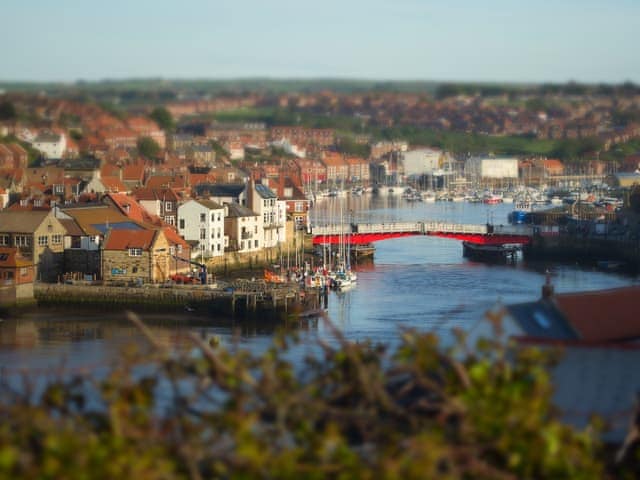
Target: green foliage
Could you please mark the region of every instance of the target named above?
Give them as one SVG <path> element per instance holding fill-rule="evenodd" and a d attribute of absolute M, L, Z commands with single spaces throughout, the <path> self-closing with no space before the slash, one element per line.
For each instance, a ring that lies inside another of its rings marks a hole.
<path fill-rule="evenodd" d="M 174 130 L 175 126 L 174 120 L 171 114 L 166 108 L 162 107 L 157 107 L 149 114 L 150 118 L 154 120 L 162 129 L 168 132 Z"/>
<path fill-rule="evenodd" d="M 149 159 L 157 159 L 158 156 L 161 150 L 161 148 L 156 141 L 149 137 L 142 137 L 138 139 L 137 144 L 138 153 L 143 156 Z"/>
<path fill-rule="evenodd" d="M 359 478 L 418 479 L 427 478 L 472 479 L 532 478 L 539 479 L 600 479 L 606 475 L 604 453 L 592 429 L 577 431 L 559 422 L 550 400 L 551 386 L 547 370 L 553 359 L 538 350 L 484 344 L 475 355 L 462 356 L 458 350 L 444 351 L 434 335 L 405 331 L 393 353 L 378 344 L 348 342 L 329 324 L 335 341 L 319 343 L 320 352 L 295 366 L 288 358 L 288 348 L 296 337 L 280 336 L 263 355 L 211 345 L 192 334 L 193 349 L 173 353 L 156 340 L 135 316 L 131 318 L 148 337 L 152 348 L 122 352 L 122 364 L 100 381 L 81 377 L 50 382 L 39 398 L 28 392 L 10 395 L 11 389 L 0 390 L 0 478 L 129 478 L 152 479 L 193 478 Z"/>
<path fill-rule="evenodd" d="M 17 113 L 15 107 L 12 102 L 6 101 L 2 101 L 4 102 L 0 102 L 0 121 L 7 120 L 15 120 L 17 117 Z"/>
<path fill-rule="evenodd" d="M 366 144 L 357 143 L 351 136 L 343 135 L 338 138 L 337 143 L 337 147 L 339 152 L 349 155 L 357 156 L 365 159 L 369 157 L 371 150 L 370 146 Z"/>

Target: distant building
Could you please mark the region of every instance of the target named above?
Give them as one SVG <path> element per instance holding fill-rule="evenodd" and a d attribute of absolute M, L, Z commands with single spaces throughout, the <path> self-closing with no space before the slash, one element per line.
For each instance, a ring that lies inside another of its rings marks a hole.
<path fill-rule="evenodd" d="M 511 157 L 472 157 L 465 163 L 465 173 L 474 178 L 490 180 L 493 179 L 518 179 L 518 159 Z"/>
<path fill-rule="evenodd" d="M 445 164 L 445 153 L 438 149 L 422 148 L 421 149 L 409 150 L 403 153 L 401 157 L 404 167 L 404 172 L 406 176 L 410 176 L 431 175 L 435 172 L 444 168 Z"/>
<path fill-rule="evenodd" d="M 33 141 L 32 146 L 43 154 L 46 158 L 57 159 L 61 159 L 66 149 L 66 135 L 50 132 L 42 132 Z"/>

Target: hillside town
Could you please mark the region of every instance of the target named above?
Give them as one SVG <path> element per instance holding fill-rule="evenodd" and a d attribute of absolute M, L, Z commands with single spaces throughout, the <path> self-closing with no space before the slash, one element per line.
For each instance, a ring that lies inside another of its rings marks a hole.
<path fill-rule="evenodd" d="M 569 103 L 564 96 L 556 96 L 564 108 L 532 112 L 529 106 L 514 110 L 496 106 L 496 99 L 463 95 L 430 100 L 416 94 L 337 94 L 325 91 L 311 94 L 286 94 L 273 99 L 258 94 L 167 102 L 163 107 L 141 106 L 117 113 L 91 102 L 22 93 L 2 94 L 3 119 L 0 123 L 0 247 L 17 272 L 4 274 L 8 278 L 30 277 L 45 282 L 59 282 L 70 276 L 112 282 L 161 283 L 196 275 L 195 266 L 225 266 L 243 259 L 256 263 L 274 258 L 310 224 L 309 208 L 321 196 L 352 194 L 409 185 L 451 196 L 472 194 L 472 189 L 513 189 L 519 185 L 571 185 L 578 172 L 617 186 L 630 186 L 639 179 L 640 154 L 633 152 L 617 163 L 598 159 L 608 148 L 640 137 L 640 124 L 631 119 L 616 127 L 614 111 L 637 111 L 640 96 L 602 96 Z M 323 128 L 211 119 L 207 114 L 264 106 L 266 101 L 304 113 L 350 115 L 364 122 L 390 126 L 393 121 L 419 128 L 438 128 L 494 135 L 526 134 L 540 138 L 600 138 L 600 150 L 570 161 L 538 155 L 495 155 L 490 152 L 464 154 L 432 145 L 415 145 L 402 138 L 383 140 L 331 127 Z"/>

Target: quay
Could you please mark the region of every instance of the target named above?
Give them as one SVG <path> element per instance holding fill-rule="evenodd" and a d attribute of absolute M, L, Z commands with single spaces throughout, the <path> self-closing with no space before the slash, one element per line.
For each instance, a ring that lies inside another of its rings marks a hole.
<path fill-rule="evenodd" d="M 326 301 L 321 290 L 317 288 L 304 288 L 292 283 L 272 285 L 262 281 L 236 280 L 221 288 L 211 288 L 207 286 L 146 285 L 133 287 L 77 284 L 53 284 L 39 283 L 34 285 L 34 296 L 39 306 L 82 306 L 112 310 L 125 309 L 148 311 L 185 311 L 214 316 L 227 316 L 237 319 L 285 319 L 321 310 Z"/>

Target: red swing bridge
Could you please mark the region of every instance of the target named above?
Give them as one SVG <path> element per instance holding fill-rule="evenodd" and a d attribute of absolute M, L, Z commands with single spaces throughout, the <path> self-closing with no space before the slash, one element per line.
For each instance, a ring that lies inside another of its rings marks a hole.
<path fill-rule="evenodd" d="M 511 245 L 525 245 L 529 244 L 533 235 L 533 227 L 526 225 L 458 224 L 436 221 L 420 222 L 366 223 L 335 224 L 312 226 L 311 231 L 314 245 L 339 244 L 363 245 L 383 240 L 420 235 L 435 236 L 454 239 L 473 244 L 498 246 Z"/>

